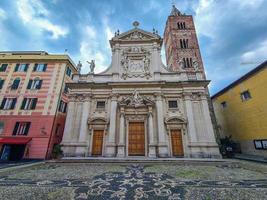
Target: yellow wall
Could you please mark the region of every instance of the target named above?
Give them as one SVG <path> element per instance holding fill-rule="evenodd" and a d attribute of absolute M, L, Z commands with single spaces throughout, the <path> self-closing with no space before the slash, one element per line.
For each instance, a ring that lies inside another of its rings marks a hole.
<path fill-rule="evenodd" d="M 267 69 L 266 67 L 250 77 L 214 99 L 213 100 L 214 109 L 218 124 L 222 128 L 222 132 L 226 135 L 232 135 L 232 139 L 239 141 L 259 139 L 267 139 Z M 240 93 L 248 89 L 252 97 L 252 98 L 246 101 L 241 101 Z M 226 108 L 222 108 L 221 104 L 224 100 L 228 103 Z"/>

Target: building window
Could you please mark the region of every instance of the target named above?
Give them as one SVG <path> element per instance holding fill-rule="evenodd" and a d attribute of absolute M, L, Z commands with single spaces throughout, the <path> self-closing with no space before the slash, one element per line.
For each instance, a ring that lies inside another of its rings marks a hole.
<path fill-rule="evenodd" d="M 252 98 L 250 92 L 247 90 L 241 93 L 241 97 L 242 101 L 246 101 Z"/>
<path fill-rule="evenodd" d="M 29 66 L 29 64 L 16 64 L 15 71 L 16 72 L 27 72 L 27 70 Z"/>
<path fill-rule="evenodd" d="M 37 78 L 33 80 L 29 80 L 27 87 L 27 89 L 41 89 L 42 84 L 42 80 L 41 80 Z"/>
<path fill-rule="evenodd" d="M 31 123 L 32 122 L 16 122 L 13 132 L 13 135 L 27 135 L 29 131 Z"/>
<path fill-rule="evenodd" d="M 178 108 L 178 106 L 177 101 L 176 101 L 170 100 L 172 101 L 168 101 L 168 104 L 169 108 Z"/>
<path fill-rule="evenodd" d="M 7 110 L 14 109 L 16 104 L 17 98 L 4 98 L 1 104 L 0 109 Z"/>
<path fill-rule="evenodd" d="M 4 79 L 0 79 L 0 89 L 2 89 L 4 84 Z"/>
<path fill-rule="evenodd" d="M 255 149 L 260 150 L 264 150 L 265 149 L 266 151 L 267 147 L 267 140 L 266 139 L 264 140 L 254 140 L 254 143 Z"/>
<path fill-rule="evenodd" d="M 68 67 L 67 68 L 66 73 L 70 78 L 72 73 L 72 72 L 70 68 Z"/>
<path fill-rule="evenodd" d="M 22 103 L 21 108 L 23 110 L 34 110 L 36 108 L 37 100 L 39 99 L 35 98 L 24 98 Z"/>
<path fill-rule="evenodd" d="M 227 106 L 227 102 L 225 101 L 221 103 L 221 107 L 224 108 L 228 107 Z"/>
<path fill-rule="evenodd" d="M 96 108 L 99 109 L 105 109 L 105 101 L 97 101 L 97 103 Z"/>
<path fill-rule="evenodd" d="M 66 113 L 67 109 L 67 103 L 61 100 L 59 105 L 58 110 L 59 112 Z"/>
<path fill-rule="evenodd" d="M 34 67 L 33 71 L 41 72 L 45 72 L 47 67 L 47 64 L 36 63 Z"/>
<path fill-rule="evenodd" d="M 184 49 L 188 48 L 188 39 L 180 39 L 180 46 L 183 50 Z"/>
<path fill-rule="evenodd" d="M 7 68 L 8 64 L 1 64 L 0 68 L 0 72 L 5 72 Z"/>
<path fill-rule="evenodd" d="M 16 78 L 13 82 L 11 86 L 11 90 L 15 90 L 18 89 L 20 83 L 20 79 L 18 78 Z"/>
<path fill-rule="evenodd" d="M 183 62 L 184 68 L 191 68 L 193 66 L 192 59 L 193 58 L 183 58 Z"/>
<path fill-rule="evenodd" d="M 181 30 L 186 29 L 185 22 L 178 22 L 177 25 L 178 29 Z"/>
<path fill-rule="evenodd" d="M 0 121 L 0 134 L 2 134 L 4 130 L 4 122 L 2 121 Z"/>

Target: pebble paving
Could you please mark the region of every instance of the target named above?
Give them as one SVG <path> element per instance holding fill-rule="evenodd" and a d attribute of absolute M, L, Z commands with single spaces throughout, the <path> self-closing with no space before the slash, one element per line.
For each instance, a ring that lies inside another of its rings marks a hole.
<path fill-rule="evenodd" d="M 241 162 L 237 164 L 222 165 L 215 163 L 211 165 L 185 164 L 128 164 L 124 165 L 116 164 L 50 164 L 45 164 L 35 167 L 2 173 L 0 172 L 0 199 L 75 199 L 79 200 L 90 199 L 97 199 L 101 200 L 106 199 L 162 199 L 173 200 L 192 199 L 196 200 L 213 199 L 267 199 L 267 165 L 253 164 L 249 162 Z"/>

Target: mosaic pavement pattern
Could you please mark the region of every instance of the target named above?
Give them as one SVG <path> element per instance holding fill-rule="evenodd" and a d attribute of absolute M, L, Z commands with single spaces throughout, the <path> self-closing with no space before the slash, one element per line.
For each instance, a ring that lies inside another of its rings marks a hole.
<path fill-rule="evenodd" d="M 198 189 L 220 188 L 249 189 L 267 189 L 267 179 L 255 180 L 227 181 L 191 180 L 182 181 L 166 174 L 149 172 L 144 172 L 144 165 L 129 165 L 124 172 L 109 172 L 96 176 L 91 180 L 70 179 L 56 180 L 45 180 L 35 181 L 28 179 L 22 179 L 10 178 L 7 176 L 0 177 L 0 188 L 10 186 L 16 187 L 25 186 L 38 188 L 39 187 L 68 188 L 74 188 L 74 199 L 82 200 L 85 199 L 163 199 L 174 200 L 185 199 L 185 195 L 188 187 Z"/>

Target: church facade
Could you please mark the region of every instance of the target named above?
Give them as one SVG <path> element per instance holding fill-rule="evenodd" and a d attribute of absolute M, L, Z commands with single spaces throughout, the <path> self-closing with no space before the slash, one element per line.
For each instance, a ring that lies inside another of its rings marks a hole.
<path fill-rule="evenodd" d="M 117 32 L 110 42 L 112 53 L 112 62 L 107 70 L 98 74 L 94 74 L 94 62 L 91 63 L 91 72 L 87 74 L 76 74 L 73 78 L 74 82 L 68 84 L 69 92 L 69 100 L 67 118 L 62 143 L 64 156 L 89 157 L 93 156 L 106 157 L 120 157 L 141 156 L 154 158 L 159 157 L 200 157 L 219 158 L 220 154 L 213 130 L 207 98 L 209 98 L 207 91 L 208 80 L 206 80 L 192 17 L 187 15 L 182 15 L 174 6 L 171 14 L 168 18 L 163 39 L 155 31 L 149 32 L 140 29 L 138 21 L 133 23 L 133 29 L 123 33 Z M 161 61 L 161 50 L 164 39 L 168 68 Z"/>

